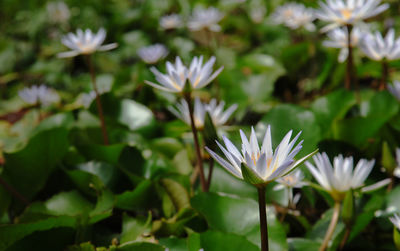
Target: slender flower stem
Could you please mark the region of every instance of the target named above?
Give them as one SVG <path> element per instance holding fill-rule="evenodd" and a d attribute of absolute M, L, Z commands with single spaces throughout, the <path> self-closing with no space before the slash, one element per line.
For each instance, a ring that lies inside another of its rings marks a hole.
<path fill-rule="evenodd" d="M 211 158 L 209 160 L 209 169 L 207 181 L 207 191 L 209 191 L 211 183 L 212 176 L 214 164 L 214 160 L 215 159 Z"/>
<path fill-rule="evenodd" d="M 200 179 L 202 190 L 203 192 L 207 191 L 207 183 L 205 179 L 204 171 L 203 167 L 203 163 L 200 146 L 198 136 L 197 129 L 195 125 L 193 111 L 191 95 L 190 93 L 186 93 L 184 96 L 185 99 L 188 104 L 189 110 L 190 119 L 192 132 L 193 134 L 195 148 L 197 160 L 197 168 L 200 175 Z"/>
<path fill-rule="evenodd" d="M 29 203 L 29 201 L 13 187 L 9 184 L 1 177 L 0 178 L 0 183 L 4 188 L 6 190 L 13 196 L 18 200 L 22 202 L 23 204 L 27 206 Z"/>
<path fill-rule="evenodd" d="M 351 227 L 346 227 L 346 230 L 343 238 L 339 246 L 339 250 L 343 250 L 344 247 L 350 235 L 351 231 Z"/>
<path fill-rule="evenodd" d="M 269 250 L 268 241 L 268 237 L 267 218 L 266 209 L 265 192 L 265 188 L 266 187 L 262 186 L 261 187 L 257 187 L 258 191 L 259 210 L 260 222 L 261 242 L 261 251 L 267 251 Z"/>
<path fill-rule="evenodd" d="M 104 118 L 103 110 L 101 102 L 99 93 L 97 88 L 96 79 L 95 73 L 91 58 L 91 55 L 87 55 L 86 57 L 90 72 L 93 88 L 95 92 L 96 96 L 96 100 L 99 117 L 101 122 L 101 126 L 104 143 L 105 145 L 109 145 L 109 143 L 107 131 Z"/>
<path fill-rule="evenodd" d="M 379 89 L 380 90 L 384 90 L 386 86 L 389 74 L 389 69 L 388 62 L 385 60 L 383 60 L 382 63 L 382 75 L 380 84 Z"/>
<path fill-rule="evenodd" d="M 350 24 L 348 24 L 347 27 L 348 34 L 347 35 L 347 41 L 348 53 L 346 69 L 346 73 L 345 88 L 349 90 L 351 88 L 351 84 L 354 80 L 353 73 L 353 49 L 351 43 L 351 34 L 353 26 Z"/>
<path fill-rule="evenodd" d="M 332 218 L 325 236 L 322 244 L 320 248 L 319 247 L 319 251 L 325 251 L 327 248 L 332 237 L 337 224 L 339 218 L 340 210 L 341 205 L 340 202 L 335 202 L 334 209 L 333 213 Z"/>

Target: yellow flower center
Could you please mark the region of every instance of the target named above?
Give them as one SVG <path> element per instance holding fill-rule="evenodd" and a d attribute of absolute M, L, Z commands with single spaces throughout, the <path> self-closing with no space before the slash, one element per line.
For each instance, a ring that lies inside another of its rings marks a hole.
<path fill-rule="evenodd" d="M 353 11 L 348 9 L 343 9 L 341 10 L 340 11 L 340 12 L 345 19 L 347 20 L 351 18 L 353 13 Z"/>

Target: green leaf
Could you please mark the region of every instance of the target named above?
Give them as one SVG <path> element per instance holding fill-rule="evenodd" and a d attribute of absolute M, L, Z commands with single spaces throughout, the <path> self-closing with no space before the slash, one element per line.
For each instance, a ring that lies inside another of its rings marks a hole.
<path fill-rule="evenodd" d="M 220 231 L 214 231 L 210 230 L 200 234 L 200 244 L 203 249 L 209 251 L 219 251 L 224 250 L 237 251 L 241 251 L 245 250 L 248 251 L 257 251 L 260 249 L 256 245 L 250 242 L 244 237 L 240 235 L 236 234 L 219 232 Z M 284 249 L 271 249 L 269 250 L 286 250 Z"/>
<path fill-rule="evenodd" d="M 174 205 L 174 206 L 177 212 L 178 211 L 184 208 L 188 208 L 190 205 L 190 197 L 188 191 L 181 184 L 174 180 L 169 178 L 164 178 L 160 180 L 160 183 L 166 191 Z"/>
<path fill-rule="evenodd" d="M 308 239 L 300 238 L 288 238 L 289 247 L 289 251 L 301 251 L 305 250 L 310 251 L 318 251 L 322 243 Z"/>
<path fill-rule="evenodd" d="M 123 193 L 116 196 L 116 200 L 115 207 L 126 210 L 131 210 L 133 211 L 138 209 L 142 209 L 148 207 L 150 203 L 154 203 L 154 200 L 149 200 L 149 198 L 156 198 L 153 196 L 155 196 L 152 182 L 149 180 L 144 180 L 132 191 L 127 191 Z"/>
<path fill-rule="evenodd" d="M 126 126 L 131 130 L 138 130 L 147 127 L 151 126 L 155 123 L 153 114 L 151 110 L 145 106 L 132 100 L 128 99 L 123 99 L 119 104 L 118 109 L 113 111 L 117 116 L 117 121 Z"/>
<path fill-rule="evenodd" d="M 95 160 L 107 162 L 107 163 L 116 165 L 122 152 L 126 145 L 123 144 L 107 145 L 83 144 L 85 145 L 77 145 L 79 152 L 83 154 L 87 159 L 91 160 Z"/>
<path fill-rule="evenodd" d="M 44 203 L 45 208 L 47 213 L 53 215 L 57 216 L 62 215 L 72 216 L 88 214 L 93 208 L 93 205 L 79 194 L 77 191 L 72 191 L 68 192 L 63 192 L 56 195 L 51 198 Z"/>
<path fill-rule="evenodd" d="M 187 251 L 188 249 L 187 244 L 187 240 L 185 239 L 178 238 L 174 237 L 170 237 L 168 238 L 163 238 L 159 239 L 159 243 L 167 248 L 172 251 Z"/>
<path fill-rule="evenodd" d="M 152 216 L 150 213 L 147 218 L 134 218 L 130 217 L 125 213 L 124 215 L 123 213 L 122 226 L 122 231 L 120 239 L 121 244 L 132 241 L 136 241 L 142 234 L 146 233 L 150 233 L 151 229 L 151 222 Z"/>
<path fill-rule="evenodd" d="M 75 217 L 67 216 L 60 216 L 58 217 L 51 217 L 46 219 L 33 222 L 29 223 L 25 223 L 0 226 L 0 236 L 3 238 L 0 238 L 0 250 L 5 250 L 14 243 L 19 240 L 37 231 L 43 231 L 61 227 L 69 227 L 74 228 L 76 224 L 77 219 Z"/>
<path fill-rule="evenodd" d="M 259 220 L 258 203 L 251 199 L 223 196 L 212 193 L 201 193 L 192 198 L 191 202 L 192 206 L 204 216 L 211 228 L 226 233 L 232 233 L 244 236 L 251 242 L 259 246 L 260 244 Z M 287 250 L 286 238 L 284 229 L 272 214 L 268 214 L 268 221 L 269 241 L 271 250 Z"/>
<path fill-rule="evenodd" d="M 356 104 L 354 93 L 346 90 L 338 90 L 325 96 L 319 98 L 314 101 L 311 105 L 311 109 L 314 113 L 318 123 L 324 136 L 330 136 L 334 120 L 342 119 L 352 106 Z"/>
<path fill-rule="evenodd" d="M 68 145 L 68 138 L 67 140 L 68 131 L 64 128 L 58 128 L 47 131 L 40 132 L 33 137 L 25 148 L 15 153 L 4 154 L 6 162 L 3 173 L 8 179 L 15 189 L 30 199 L 45 186 L 47 179 L 54 169 L 56 165 L 61 159 L 67 151 Z"/>
<path fill-rule="evenodd" d="M 126 243 L 123 243 L 125 244 L 119 246 L 116 250 L 119 251 L 165 251 L 165 247 L 155 244 L 147 242 L 130 242 Z"/>
<path fill-rule="evenodd" d="M 298 132 L 303 131 L 299 138 L 304 140 L 303 148 L 299 154 L 299 156 L 303 156 L 313 151 L 317 148 L 317 145 L 321 138 L 321 131 L 314 114 L 310 111 L 299 106 L 285 104 L 279 105 L 270 110 L 261 120 L 256 127 L 257 131 L 264 136 L 268 124 L 271 125 L 271 130 L 272 142 L 274 146 L 277 146 L 286 134 L 292 129 L 295 136 Z"/>

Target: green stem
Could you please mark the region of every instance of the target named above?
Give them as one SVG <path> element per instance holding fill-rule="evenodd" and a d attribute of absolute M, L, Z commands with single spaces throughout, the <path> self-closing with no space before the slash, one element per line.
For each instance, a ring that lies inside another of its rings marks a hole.
<path fill-rule="evenodd" d="M 261 242 L 261 250 L 263 251 L 267 251 L 269 250 L 268 239 L 268 235 L 267 218 L 266 209 L 265 192 L 265 188 L 266 187 L 262 186 L 261 187 L 257 187 L 258 191 L 259 212 L 260 222 Z"/>
<path fill-rule="evenodd" d="M 204 171 L 203 167 L 203 163 L 200 146 L 198 136 L 197 128 L 196 128 L 194 119 L 192 102 L 191 95 L 192 94 L 188 93 L 184 95 L 184 97 L 188 105 L 190 118 L 192 132 L 193 134 L 195 149 L 197 160 L 197 168 L 200 175 L 200 179 L 202 190 L 203 192 L 207 191 L 207 183 L 205 179 Z"/>
<path fill-rule="evenodd" d="M 211 183 L 212 176 L 214 164 L 214 160 L 215 159 L 211 158 L 209 160 L 209 169 L 207 181 L 207 191 L 209 191 Z"/>
<path fill-rule="evenodd" d="M 88 55 L 86 57 L 90 72 L 93 88 L 95 92 L 96 96 L 97 109 L 99 114 L 99 116 L 101 123 L 101 127 L 103 138 L 104 144 L 107 145 L 109 144 L 108 136 L 106 128 L 106 126 L 104 118 L 103 110 L 101 102 L 99 93 L 97 88 L 96 79 L 94 68 L 92 64 L 91 57 L 92 56 Z"/>
<path fill-rule="evenodd" d="M 325 236 L 322 244 L 320 248 L 319 247 L 319 251 L 325 251 L 327 248 L 332 237 L 337 224 L 339 218 L 340 210 L 341 205 L 340 202 L 335 202 L 334 209 L 333 213 L 332 218 Z"/>

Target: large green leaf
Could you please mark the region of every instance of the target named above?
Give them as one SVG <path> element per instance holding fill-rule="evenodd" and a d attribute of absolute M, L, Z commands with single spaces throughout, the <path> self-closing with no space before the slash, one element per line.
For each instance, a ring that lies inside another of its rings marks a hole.
<path fill-rule="evenodd" d="M 30 199 L 43 188 L 49 176 L 66 152 L 68 147 L 68 140 L 67 138 L 68 132 L 64 127 L 41 132 L 35 135 L 29 142 L 25 148 L 17 152 L 4 155 L 6 162 L 3 173 L 8 180 L 14 187 L 18 191 Z"/>
<path fill-rule="evenodd" d="M 293 135 L 301 131 L 302 131 L 300 138 L 304 140 L 303 147 L 298 157 L 307 155 L 316 149 L 317 145 L 321 138 L 321 131 L 314 114 L 310 111 L 299 106 L 284 104 L 283 105 L 279 105 L 270 110 L 261 120 L 257 125 L 257 132 L 264 135 L 268 124 L 271 125 L 271 130 L 272 142 L 274 146 L 277 146 L 286 134 L 291 130 L 293 130 Z"/>
<path fill-rule="evenodd" d="M 305 250 L 310 251 L 318 251 L 320 246 L 321 246 L 321 243 L 319 242 L 308 239 L 300 238 L 288 238 L 289 247 L 289 251 L 301 251 Z"/>
<path fill-rule="evenodd" d="M 43 231 L 61 227 L 69 227 L 74 228 L 76 225 L 77 218 L 69 216 L 60 216 L 56 217 L 51 217 L 46 219 L 28 223 L 15 224 L 7 225 L 0 226 L 0 250 L 4 250 L 15 242 L 37 231 Z"/>
<path fill-rule="evenodd" d="M 227 233 L 234 233 L 245 237 L 253 243 L 260 246 L 259 219 L 258 204 L 256 201 L 249 199 L 218 195 L 213 193 L 201 193 L 192 198 L 191 202 L 192 206 L 202 214 L 206 219 L 211 228 Z M 268 221 L 269 241 L 271 250 L 287 250 L 287 246 L 285 232 L 280 224 L 272 214 L 268 214 Z"/>
<path fill-rule="evenodd" d="M 122 224 L 122 231 L 120 239 L 121 244 L 132 241 L 136 241 L 142 234 L 146 233 L 150 233 L 151 229 L 151 214 L 149 214 L 147 218 L 134 218 L 130 217 L 126 214 L 123 215 Z"/>
<path fill-rule="evenodd" d="M 150 204 L 155 202 L 155 193 L 152 182 L 149 180 L 143 180 L 133 191 L 127 191 L 123 193 L 116 196 L 116 202 L 115 207 L 126 210 L 130 210 L 134 211 L 134 210 L 147 208 Z M 150 201 L 149 198 L 154 198 Z"/>
<path fill-rule="evenodd" d="M 239 251 L 244 251 L 242 250 L 251 251 L 256 251 L 261 250 L 256 245 L 250 242 L 244 237 L 240 235 L 231 233 L 225 233 L 212 230 L 199 234 L 194 234 L 190 235 L 188 240 L 189 244 L 188 251 L 197 251 L 201 249 L 209 251 L 218 251 L 222 250 Z M 284 249 L 271 249 L 269 250 L 286 250 Z"/>
<path fill-rule="evenodd" d="M 130 242 L 119 246 L 116 250 L 117 251 L 165 251 L 165 247 L 162 246 L 157 244 L 146 242 Z"/>
<path fill-rule="evenodd" d="M 349 91 L 341 89 L 319 98 L 314 101 L 311 106 L 311 110 L 313 111 L 318 122 L 321 128 L 322 134 L 325 136 L 331 136 L 331 128 L 335 120 L 342 119 L 350 108 L 357 102 L 353 93 Z"/>

